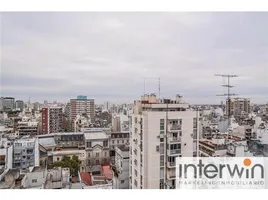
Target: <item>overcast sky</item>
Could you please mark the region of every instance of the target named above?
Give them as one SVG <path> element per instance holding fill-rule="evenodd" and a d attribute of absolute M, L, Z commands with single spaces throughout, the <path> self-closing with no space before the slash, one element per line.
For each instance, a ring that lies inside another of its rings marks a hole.
<path fill-rule="evenodd" d="M 189 103 L 218 103 L 224 98 L 215 96 L 226 91 L 220 87 L 224 82 L 223 78 L 213 76 L 218 73 L 236 74 L 240 76 L 231 81 L 236 86 L 233 91 L 243 97 L 251 98 L 254 103 L 266 103 L 268 99 L 268 13 L 3 13 L 1 19 L 1 96 L 13 96 L 18 99 L 28 100 L 30 95 L 32 101 L 56 100 L 65 101 L 80 94 L 86 95 L 90 98 L 95 98 L 98 103 L 107 100 L 114 102 L 132 101 L 140 98 L 144 91 L 144 78 L 146 78 L 146 93 L 158 92 L 158 77 L 161 77 L 161 96 L 170 97 L 181 93 Z"/>

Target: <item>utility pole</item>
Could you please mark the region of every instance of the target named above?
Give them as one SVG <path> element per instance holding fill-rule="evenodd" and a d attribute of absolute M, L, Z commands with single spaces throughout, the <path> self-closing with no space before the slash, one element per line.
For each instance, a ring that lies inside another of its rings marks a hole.
<path fill-rule="evenodd" d="M 231 100 L 231 96 L 234 96 L 238 94 L 230 93 L 230 89 L 234 87 L 235 86 L 230 85 L 230 78 L 238 77 L 238 75 L 221 74 L 215 74 L 215 76 L 220 76 L 224 78 L 227 78 L 227 84 L 222 85 L 222 87 L 227 87 L 227 95 L 226 93 L 224 94 L 216 95 L 219 96 L 227 96 L 228 112 L 228 125 L 229 127 L 231 123 L 230 119 L 231 117 L 230 108 Z"/>

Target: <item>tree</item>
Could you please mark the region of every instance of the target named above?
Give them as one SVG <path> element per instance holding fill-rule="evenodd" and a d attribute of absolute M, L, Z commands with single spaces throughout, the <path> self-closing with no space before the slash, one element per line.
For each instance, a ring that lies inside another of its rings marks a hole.
<path fill-rule="evenodd" d="M 70 170 L 70 174 L 76 176 L 77 176 L 81 163 L 81 162 L 78 158 L 78 156 L 74 156 L 76 155 L 72 156 L 72 158 L 71 158 L 68 156 L 64 156 L 62 160 L 57 162 L 54 162 L 53 166 L 56 167 L 69 168 Z"/>

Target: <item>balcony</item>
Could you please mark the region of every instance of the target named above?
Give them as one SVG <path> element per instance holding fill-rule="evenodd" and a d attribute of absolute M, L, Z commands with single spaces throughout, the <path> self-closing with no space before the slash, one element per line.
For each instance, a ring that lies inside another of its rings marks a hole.
<path fill-rule="evenodd" d="M 182 130 L 182 126 L 179 124 L 169 124 L 168 129 L 169 132 L 176 132 Z"/>
<path fill-rule="evenodd" d="M 167 162 L 167 167 L 170 168 L 175 168 L 176 167 L 176 163 L 174 162 Z"/>
<path fill-rule="evenodd" d="M 167 140 L 168 143 L 180 143 L 181 142 L 181 138 L 179 137 L 168 137 Z"/>
<path fill-rule="evenodd" d="M 170 180 L 175 180 L 176 178 L 176 173 L 174 169 L 174 171 L 172 170 L 169 172 L 167 172 L 167 179 Z"/>
<path fill-rule="evenodd" d="M 172 156 L 181 154 L 181 149 L 179 149 L 169 150 L 168 148 L 167 152 L 168 156 Z"/>

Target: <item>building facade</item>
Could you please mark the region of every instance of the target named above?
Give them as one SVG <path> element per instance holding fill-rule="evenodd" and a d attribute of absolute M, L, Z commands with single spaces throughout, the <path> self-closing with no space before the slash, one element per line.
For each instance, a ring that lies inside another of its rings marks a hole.
<path fill-rule="evenodd" d="M 251 111 L 250 100 L 245 98 L 233 98 L 229 100 L 227 98 L 226 103 L 226 114 L 232 116 L 237 117 L 245 115 L 248 115 Z"/>
<path fill-rule="evenodd" d="M 92 168 L 96 165 L 101 165 L 108 164 L 110 163 L 109 146 L 109 139 L 105 132 L 101 131 L 91 131 L 87 132 L 84 132 L 85 144 L 86 155 L 87 161 L 87 171 L 91 171 Z"/>
<path fill-rule="evenodd" d="M 115 153 L 115 149 L 117 146 L 128 145 L 129 145 L 129 131 L 125 131 L 127 132 L 111 132 L 110 139 L 110 151 L 111 161 L 114 162 Z"/>
<path fill-rule="evenodd" d="M 36 138 L 27 138 L 23 139 L 15 140 L 13 146 L 13 168 L 18 169 L 25 169 L 29 167 L 39 166 L 39 146 L 38 139 Z"/>
<path fill-rule="evenodd" d="M 38 122 L 29 122 L 25 121 L 27 122 L 20 121 L 19 123 L 18 121 L 17 127 L 18 133 L 20 136 L 24 136 L 29 135 L 34 136 L 38 134 Z"/>
<path fill-rule="evenodd" d="M 154 94 L 143 96 L 141 101 L 135 101 L 134 106 L 134 114 L 132 114 L 130 140 L 130 188 L 137 189 L 156 189 L 175 188 L 175 179 L 176 167 L 175 163 L 176 157 L 192 157 L 197 155 L 198 150 L 197 135 L 199 127 L 198 120 L 199 113 L 189 109 L 189 105 L 183 101 L 182 97 L 178 95 L 174 100 L 168 99 L 158 100 Z"/>
<path fill-rule="evenodd" d="M 120 124 L 121 126 L 120 119 L 120 115 L 114 115 L 112 118 L 112 131 L 117 132 L 118 132 L 122 129 L 119 128 L 121 128 Z"/>
<path fill-rule="evenodd" d="M 45 107 L 47 108 L 42 108 L 42 133 L 45 134 L 54 133 L 63 132 L 63 112 L 61 107 Z"/>
<path fill-rule="evenodd" d="M 129 147 L 125 145 L 121 145 L 117 147 L 115 147 L 115 164 L 113 168 L 114 175 L 113 178 L 113 188 L 116 189 L 129 189 Z"/>
<path fill-rule="evenodd" d="M 15 102 L 15 106 L 16 110 L 18 110 L 23 111 L 24 109 L 24 102 L 22 100 L 18 100 Z"/>
<path fill-rule="evenodd" d="M 0 101 L 1 101 L 0 106 L 1 107 L 3 111 L 12 110 L 15 108 L 15 99 L 12 97 L 2 97 Z"/>

